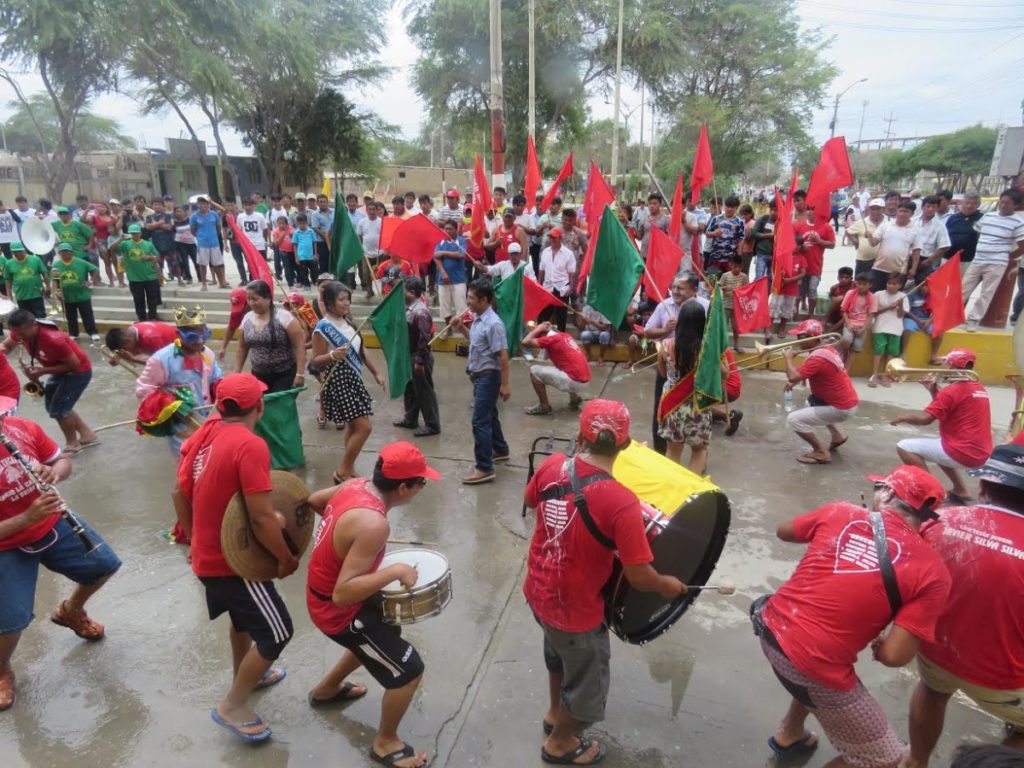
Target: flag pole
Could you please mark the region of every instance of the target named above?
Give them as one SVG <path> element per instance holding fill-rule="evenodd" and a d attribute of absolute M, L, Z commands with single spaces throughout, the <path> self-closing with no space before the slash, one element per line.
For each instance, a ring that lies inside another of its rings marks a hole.
<path fill-rule="evenodd" d="M 654 289 L 655 294 L 658 299 L 659 304 L 664 301 L 664 297 L 661 293 L 656 284 L 653 277 L 648 268 L 646 262 L 644 262 L 644 271 L 651 285 Z"/>

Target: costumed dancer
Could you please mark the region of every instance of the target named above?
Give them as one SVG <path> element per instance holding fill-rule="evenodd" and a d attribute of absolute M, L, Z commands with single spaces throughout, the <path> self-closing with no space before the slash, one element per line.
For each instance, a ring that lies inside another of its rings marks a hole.
<path fill-rule="evenodd" d="M 10 415 L 17 406 L 16 399 L 0 396 L 0 499 L 0 595 L 4 595 L 0 603 L 0 712 L 10 708 L 16 700 L 16 681 L 11 662 L 22 632 L 32 622 L 37 578 L 40 565 L 75 582 L 75 589 L 50 617 L 54 623 L 68 628 L 85 641 L 97 641 L 105 635 L 104 627 L 89 617 L 84 605 L 121 566 L 121 561 L 106 542 L 88 524 L 64 509 L 64 503 L 52 485 L 67 478 L 72 472 L 71 462 L 36 423 Z M 74 528 L 79 526 L 93 549 L 89 550 Z M 9 450 L 7 441 L 20 453 L 21 459 Z"/>

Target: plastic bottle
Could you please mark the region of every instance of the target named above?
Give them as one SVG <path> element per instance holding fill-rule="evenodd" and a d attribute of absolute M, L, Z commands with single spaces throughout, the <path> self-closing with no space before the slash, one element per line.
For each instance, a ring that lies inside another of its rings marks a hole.
<path fill-rule="evenodd" d="M 786 389 L 784 393 L 783 401 L 785 412 L 791 412 L 795 410 L 795 398 L 792 389 Z"/>

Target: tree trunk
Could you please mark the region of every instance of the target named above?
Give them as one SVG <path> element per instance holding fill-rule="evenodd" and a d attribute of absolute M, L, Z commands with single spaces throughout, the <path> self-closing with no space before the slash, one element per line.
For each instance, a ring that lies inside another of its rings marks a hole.
<path fill-rule="evenodd" d="M 183 124 L 190 135 L 196 155 L 196 160 L 201 169 L 204 182 L 208 177 L 208 166 L 205 160 L 205 143 L 199 138 L 197 133 L 193 126 L 182 110 L 180 106 L 167 89 L 166 84 L 156 79 L 154 83 L 158 91 L 165 100 L 171 107 Z"/>
<path fill-rule="evenodd" d="M 215 103 L 209 105 L 204 101 L 200 105 L 204 113 L 209 119 L 214 136 L 218 154 L 222 168 L 227 170 L 232 185 L 236 204 L 241 204 L 239 177 L 227 154 L 220 132 L 220 117 Z"/>

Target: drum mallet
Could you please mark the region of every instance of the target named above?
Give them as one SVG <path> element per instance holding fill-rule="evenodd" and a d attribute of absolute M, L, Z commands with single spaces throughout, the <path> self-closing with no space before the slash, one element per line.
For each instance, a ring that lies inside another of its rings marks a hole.
<path fill-rule="evenodd" d="M 719 585 L 687 585 L 688 591 L 715 590 L 721 595 L 728 596 L 735 594 L 736 588 L 732 582 L 728 581 L 724 581 Z"/>
<path fill-rule="evenodd" d="M 389 544 L 394 544 L 421 547 L 428 547 L 433 548 L 439 546 L 432 542 L 427 542 L 415 540 L 388 539 L 386 543 Z"/>

